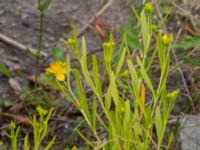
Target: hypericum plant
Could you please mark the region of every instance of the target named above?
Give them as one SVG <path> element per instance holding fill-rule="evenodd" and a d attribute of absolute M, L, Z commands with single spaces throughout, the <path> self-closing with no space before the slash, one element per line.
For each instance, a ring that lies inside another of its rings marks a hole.
<path fill-rule="evenodd" d="M 166 140 L 165 135 L 168 119 L 179 91 L 177 90 L 170 93 L 167 92 L 166 83 L 170 65 L 170 48 L 173 37 L 165 34 L 163 36 L 159 33 L 155 32 L 156 27 L 152 23 L 152 13 L 153 9 L 149 3 L 146 3 L 140 15 L 135 10 L 132 6 L 141 28 L 142 47 L 138 56 L 133 58 L 132 53 L 127 45 L 126 35 L 123 36 L 122 43 L 123 48 L 118 50 L 115 43 L 111 34 L 109 42 L 103 43 L 103 63 L 98 61 L 96 55 L 93 55 L 91 61 L 92 67 L 90 72 L 88 66 L 86 42 L 84 37 L 82 37 L 82 52 L 79 51 L 78 40 L 76 32 L 73 33 L 73 37 L 67 40 L 66 45 L 71 48 L 80 65 L 81 69 L 77 68 L 70 68 L 70 57 L 68 54 L 66 62 L 53 62 L 47 70 L 48 75 L 43 77 L 47 82 L 63 91 L 68 99 L 80 110 L 93 134 L 93 137 L 89 139 L 79 131 L 77 131 L 82 138 L 87 142 L 87 148 L 107 150 L 145 150 L 154 149 L 158 150 L 162 149 L 163 140 Z M 160 74 L 160 78 L 158 78 L 158 83 L 153 80 L 152 76 L 149 72 L 156 55 L 158 56 L 159 60 Z M 72 91 L 70 76 L 75 75 L 76 86 Z M 154 35 L 157 44 L 151 53 L 149 48 L 153 48 L 151 44 L 153 35 Z M 107 137 L 103 136 L 97 131 L 100 126 L 104 127 Z M 87 96 L 87 90 L 84 89 L 83 80 L 86 82 L 90 89 L 90 96 Z M 173 134 L 171 134 L 168 141 L 167 149 L 169 149 L 169 145 L 173 138 Z M 104 65 L 104 72 L 99 72 L 100 63 Z M 114 54 L 117 50 L 118 52 L 118 57 L 113 60 Z M 92 103 L 91 108 L 89 107 L 89 103 Z M 52 76 L 54 77 L 54 81 L 52 80 Z M 154 127 L 156 132 L 153 132 Z M 64 63 L 67 65 L 62 65 Z M 66 71 L 61 70 L 66 69 Z"/>
<path fill-rule="evenodd" d="M 31 124 L 33 128 L 33 137 L 34 141 L 33 150 L 39 150 L 39 149 L 42 144 L 42 140 L 43 141 L 47 133 L 48 129 L 48 123 L 53 111 L 53 109 L 47 110 L 43 109 L 39 106 L 37 107 L 37 111 L 39 114 L 39 121 L 34 114 L 33 121 L 31 121 Z M 6 133 L 4 134 L 9 137 L 11 141 L 11 149 L 14 150 L 18 150 L 17 141 L 20 129 L 19 125 L 18 128 L 14 122 L 11 122 L 10 125 L 10 134 Z M 27 134 L 24 139 L 24 150 L 30 150 L 32 149 L 30 144 L 29 143 L 28 134 Z M 48 143 L 44 148 L 44 150 L 49 150 L 55 142 L 56 136 L 54 136 Z"/>
<path fill-rule="evenodd" d="M 37 119 L 35 115 L 34 115 L 32 123 L 33 130 L 34 142 L 34 150 L 39 150 L 40 145 L 41 147 L 42 142 L 44 139 L 47 133 L 48 129 L 48 123 L 53 111 L 53 108 L 52 108 L 48 111 L 44 109 L 40 108 L 42 107 L 37 107 L 37 111 L 38 111 L 40 117 L 39 118 L 39 122 Z M 56 138 L 56 136 L 54 136 L 50 142 L 48 142 L 47 146 L 44 147 L 44 150 L 49 150 L 52 146 L 53 145 Z M 28 148 L 27 150 L 29 150 Z"/>
<path fill-rule="evenodd" d="M 13 122 L 11 122 L 10 125 L 10 134 L 9 134 L 5 132 L 5 134 L 9 139 L 10 137 L 11 143 L 12 150 L 17 150 L 17 141 L 20 129 L 20 127 L 16 127 L 16 124 Z"/>

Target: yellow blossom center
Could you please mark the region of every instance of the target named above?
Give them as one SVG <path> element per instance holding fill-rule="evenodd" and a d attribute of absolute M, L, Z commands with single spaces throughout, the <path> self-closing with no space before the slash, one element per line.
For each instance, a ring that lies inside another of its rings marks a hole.
<path fill-rule="evenodd" d="M 52 63 L 51 63 L 49 67 L 46 69 L 46 73 L 51 74 L 53 74 L 56 78 L 58 81 L 64 81 L 65 79 L 65 75 L 67 72 L 66 64 L 60 61 L 56 61 Z"/>

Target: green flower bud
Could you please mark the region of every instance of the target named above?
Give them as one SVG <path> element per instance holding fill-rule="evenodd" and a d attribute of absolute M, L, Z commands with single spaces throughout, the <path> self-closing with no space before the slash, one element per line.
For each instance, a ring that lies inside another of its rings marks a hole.
<path fill-rule="evenodd" d="M 123 72 L 122 72 L 121 76 L 124 78 L 128 78 L 129 76 L 129 71 L 127 69 Z"/>
<path fill-rule="evenodd" d="M 150 13 L 154 12 L 153 11 L 152 7 L 150 3 L 146 3 L 144 7 L 146 12 Z"/>
<path fill-rule="evenodd" d="M 71 46 L 75 44 L 77 42 L 73 39 L 69 38 L 66 42 L 66 46 Z"/>
<path fill-rule="evenodd" d="M 111 48 L 115 46 L 115 43 L 113 42 L 107 42 L 103 44 L 103 47 L 107 49 Z"/>
<path fill-rule="evenodd" d="M 40 107 L 42 106 L 38 106 L 36 109 L 40 116 L 45 116 L 48 112 L 48 111 L 42 108 Z"/>
<path fill-rule="evenodd" d="M 159 28 L 155 25 L 153 25 L 152 28 L 153 31 L 155 31 Z"/>
<path fill-rule="evenodd" d="M 171 100 L 177 99 L 176 98 L 178 95 L 180 91 L 181 90 L 175 90 L 167 94 L 167 98 Z"/>
<path fill-rule="evenodd" d="M 15 129 L 16 128 L 16 124 L 12 121 L 11 120 L 10 127 L 11 129 Z"/>

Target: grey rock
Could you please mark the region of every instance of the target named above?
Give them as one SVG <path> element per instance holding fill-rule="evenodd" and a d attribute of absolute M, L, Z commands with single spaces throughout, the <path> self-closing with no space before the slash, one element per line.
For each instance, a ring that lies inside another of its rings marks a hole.
<path fill-rule="evenodd" d="M 3 16 L 5 12 L 6 11 L 1 8 L 0 13 L 0 17 L 2 14 Z"/>
<path fill-rule="evenodd" d="M 181 127 L 180 137 L 181 147 L 182 150 L 200 150 L 200 116 L 187 115 L 184 119 Z"/>

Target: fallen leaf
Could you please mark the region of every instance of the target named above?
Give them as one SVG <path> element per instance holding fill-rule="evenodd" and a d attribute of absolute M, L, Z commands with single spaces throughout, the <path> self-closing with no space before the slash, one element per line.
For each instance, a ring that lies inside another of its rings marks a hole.
<path fill-rule="evenodd" d="M 27 79 L 28 81 L 34 83 L 38 83 L 38 78 L 37 80 L 36 76 L 32 75 L 30 76 L 28 76 Z"/>
<path fill-rule="evenodd" d="M 16 79 L 12 78 L 10 79 L 9 80 L 9 85 L 10 85 L 12 89 L 14 89 L 15 92 L 18 93 L 22 91 L 21 85 L 20 84 Z"/>
<path fill-rule="evenodd" d="M 99 36 L 99 37 L 103 42 L 105 39 L 107 34 L 112 32 L 113 30 L 112 26 L 111 25 L 107 23 L 103 20 L 99 18 L 95 18 L 94 25 L 94 29 L 93 29 L 95 33 Z"/>
<path fill-rule="evenodd" d="M 97 25 L 101 27 L 101 28 L 107 32 L 112 32 L 113 31 L 113 27 L 109 24 L 100 18 L 95 18 L 95 25 Z"/>
<path fill-rule="evenodd" d="M 196 35 L 196 32 L 193 28 L 192 30 L 192 26 L 191 28 L 187 23 L 183 22 L 182 21 L 182 26 L 185 31 L 189 34 L 193 36 Z"/>
<path fill-rule="evenodd" d="M 31 123 L 31 118 L 27 117 L 29 116 L 21 115 L 16 115 L 9 113 L 3 113 L 1 114 L 5 117 L 8 117 L 9 119 L 14 120 L 17 122 L 15 123 L 20 123 L 28 125 L 32 124 Z"/>
<path fill-rule="evenodd" d="M 104 31 L 100 26 L 96 25 L 95 24 L 94 31 L 103 42 L 105 39 L 105 32 Z"/>

